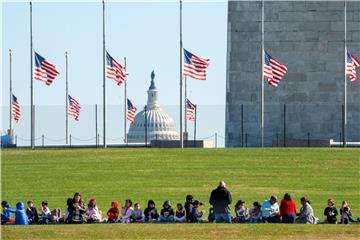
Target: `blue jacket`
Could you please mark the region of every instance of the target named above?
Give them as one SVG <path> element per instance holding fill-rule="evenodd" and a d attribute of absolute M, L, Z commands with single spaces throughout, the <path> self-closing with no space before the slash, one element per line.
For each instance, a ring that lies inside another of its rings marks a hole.
<path fill-rule="evenodd" d="M 8 202 L 5 206 L 6 208 L 7 209 L 3 211 L 3 215 L 6 219 L 10 219 L 11 217 L 11 212 L 8 210 L 12 208 L 11 207 L 9 203 Z"/>
<path fill-rule="evenodd" d="M 29 223 L 28 218 L 25 212 L 24 208 L 24 204 L 22 202 L 18 202 L 16 205 L 16 210 L 8 209 L 9 212 L 15 213 L 16 217 L 15 218 L 15 224 L 18 225 L 28 225 Z"/>

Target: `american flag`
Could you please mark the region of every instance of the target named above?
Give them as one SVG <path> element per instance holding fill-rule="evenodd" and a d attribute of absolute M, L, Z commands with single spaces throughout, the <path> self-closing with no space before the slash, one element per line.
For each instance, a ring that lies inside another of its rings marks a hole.
<path fill-rule="evenodd" d="M 107 63 L 106 70 L 106 76 L 107 78 L 115 80 L 117 83 L 117 85 L 121 85 L 126 79 L 126 75 L 125 68 L 113 58 L 111 56 L 107 51 L 106 53 Z"/>
<path fill-rule="evenodd" d="M 132 123 L 134 122 L 135 114 L 137 110 L 137 109 L 128 98 L 127 101 L 127 119 Z"/>
<path fill-rule="evenodd" d="M 13 118 L 17 123 L 19 120 L 21 115 L 20 106 L 20 105 L 17 98 L 12 93 L 12 114 Z"/>
<path fill-rule="evenodd" d="M 69 102 L 69 106 L 67 111 L 69 115 L 74 117 L 74 120 L 79 121 L 79 117 L 81 109 L 81 107 L 78 101 L 73 98 L 69 95 L 68 96 Z"/>
<path fill-rule="evenodd" d="M 282 64 L 273 58 L 265 51 L 264 54 L 265 54 L 264 61 L 263 73 L 265 78 L 267 78 L 269 84 L 274 87 L 277 87 L 281 80 L 284 75 L 286 74 L 287 70 L 286 66 Z"/>
<path fill-rule="evenodd" d="M 35 52 L 35 63 L 33 76 L 35 80 L 38 80 L 45 83 L 45 84 L 49 86 L 54 80 L 56 76 L 60 74 L 58 70 L 55 66 L 40 55 L 39 54 Z"/>
<path fill-rule="evenodd" d="M 347 74 L 349 78 L 352 83 L 355 83 L 357 79 L 356 71 L 356 67 L 360 67 L 360 61 L 353 56 L 348 50 L 347 52 L 346 70 L 346 76 Z"/>
<path fill-rule="evenodd" d="M 188 76 L 194 79 L 199 80 L 206 80 L 206 74 L 207 68 L 209 64 L 210 59 L 203 59 L 195 55 L 184 49 L 184 65 L 183 70 L 184 72 L 184 76 Z"/>
<path fill-rule="evenodd" d="M 192 103 L 189 99 L 186 99 L 186 116 L 187 120 L 194 121 L 195 121 L 195 117 L 196 105 Z"/>

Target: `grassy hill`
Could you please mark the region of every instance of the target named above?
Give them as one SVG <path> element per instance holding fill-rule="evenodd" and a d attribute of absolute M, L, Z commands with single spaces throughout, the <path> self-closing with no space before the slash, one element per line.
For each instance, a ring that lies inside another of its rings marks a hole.
<path fill-rule="evenodd" d="M 234 203 L 239 199 L 245 200 L 248 207 L 255 201 L 263 201 L 273 194 L 278 195 L 280 200 L 285 192 L 289 192 L 299 206 L 299 198 L 305 196 L 310 199 L 316 215 L 321 219 L 328 198 L 335 198 L 337 208 L 343 199 L 348 201 L 355 217 L 360 215 L 359 171 L 360 149 L 290 148 L 279 149 L 273 148 L 255 149 L 122 149 L 69 149 L 27 150 L 23 149 L 3 150 L 1 165 L 2 198 L 14 205 L 18 201 L 34 200 L 36 206 L 39 206 L 42 200 L 48 200 L 50 209 L 57 207 L 65 208 L 66 199 L 79 191 L 86 201 L 91 197 L 96 197 L 100 209 L 106 212 L 110 206 L 111 201 L 118 200 L 122 205 L 125 199 L 129 198 L 145 207 L 148 199 L 154 199 L 159 209 L 164 200 L 170 199 L 174 206 L 178 202 L 184 203 L 186 194 L 192 194 L 197 199 L 205 203 L 204 210 L 209 208 L 208 199 L 211 191 L 217 184 L 219 180 L 224 180 L 232 194 Z M 56 233 L 63 237 L 72 231 L 94 231 L 92 226 L 82 226 L 71 230 L 73 226 L 38 226 L 27 228 L 25 232 L 20 228 L 8 227 L 2 228 L 3 237 L 36 238 L 39 228 L 47 230 L 42 237 L 51 236 L 49 232 Z M 175 238 L 170 232 L 179 230 L 178 225 L 165 225 L 117 226 L 101 225 L 94 228 L 104 232 L 104 238 L 110 238 L 106 230 L 132 232 L 139 228 L 146 238 L 156 237 L 152 232 L 162 232 L 166 235 L 159 238 Z M 261 225 L 251 226 L 243 226 L 215 227 L 215 225 L 192 225 L 180 227 L 194 233 L 211 234 L 204 238 L 215 237 L 227 228 L 231 232 L 240 230 L 249 235 L 253 229 L 259 234 L 263 231 L 275 231 L 273 228 Z M 306 232 L 310 235 L 323 232 L 324 239 L 330 231 L 337 231 L 341 239 L 343 226 L 327 226 L 315 227 L 295 226 L 287 227 L 282 225 L 278 232 L 288 232 L 290 236 L 295 231 Z M 358 233 L 359 228 L 355 226 L 346 230 L 349 235 Z M 127 238 L 138 238 L 135 234 Z"/>

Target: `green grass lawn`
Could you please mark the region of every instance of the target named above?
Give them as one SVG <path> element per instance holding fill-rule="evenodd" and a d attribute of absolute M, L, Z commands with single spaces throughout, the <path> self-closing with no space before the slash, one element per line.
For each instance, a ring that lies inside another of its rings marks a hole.
<path fill-rule="evenodd" d="M 33 199 L 38 208 L 42 200 L 48 200 L 50 209 L 57 207 L 65 208 L 66 199 L 76 192 L 81 192 L 86 201 L 91 197 L 96 197 L 99 209 L 106 212 L 110 206 L 111 201 L 118 200 L 122 205 L 125 199 L 129 198 L 145 207 L 148 199 L 154 199 L 159 209 L 165 199 L 170 199 L 174 205 L 178 202 L 184 203 L 186 194 L 192 194 L 197 199 L 205 203 L 204 210 L 209 208 L 208 199 L 211 191 L 217 184 L 219 180 L 224 180 L 232 194 L 234 203 L 239 199 L 245 200 L 248 207 L 255 201 L 263 201 L 274 193 L 281 199 L 285 192 L 289 192 L 299 205 L 299 198 L 305 196 L 310 199 L 316 215 L 321 219 L 328 198 L 335 198 L 338 209 L 343 199 L 348 201 L 355 217 L 360 217 L 359 167 L 360 159 L 360 149 L 291 148 L 279 149 L 273 148 L 253 149 L 124 149 L 108 148 L 110 149 L 8 150 L 2 150 L 1 172 L 2 198 L 14 205 L 18 201 Z M 114 232 L 117 238 L 188 238 L 192 236 L 200 238 L 222 238 L 229 232 L 231 238 L 269 238 L 273 236 L 282 237 L 282 233 L 291 238 L 306 236 L 310 238 L 329 238 L 329 233 L 335 233 L 337 237 L 346 239 L 359 236 L 359 226 L 318 226 L 250 225 L 219 226 L 206 224 L 200 225 L 137 225 L 128 226 L 112 225 L 82 226 L 34 226 L 25 228 L 9 226 L 2 228 L 3 238 L 33 239 L 50 238 L 65 238 L 77 232 L 82 234 L 89 233 L 90 238 L 110 238 Z"/>

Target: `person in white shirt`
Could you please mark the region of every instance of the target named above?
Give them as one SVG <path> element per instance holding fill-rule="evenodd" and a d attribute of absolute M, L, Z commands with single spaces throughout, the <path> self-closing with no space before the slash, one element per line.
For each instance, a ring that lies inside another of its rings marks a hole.
<path fill-rule="evenodd" d="M 270 223 L 279 222 L 279 206 L 277 202 L 277 197 L 274 195 L 272 195 L 269 200 L 265 200 L 261 206 L 262 220 L 265 223 Z"/>

